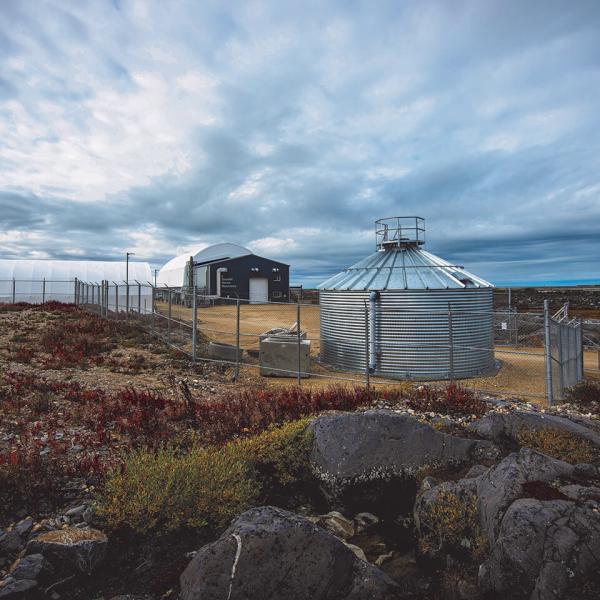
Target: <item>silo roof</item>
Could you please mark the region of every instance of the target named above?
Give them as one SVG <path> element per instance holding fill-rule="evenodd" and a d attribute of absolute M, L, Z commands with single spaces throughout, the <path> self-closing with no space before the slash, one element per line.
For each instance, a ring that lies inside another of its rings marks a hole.
<path fill-rule="evenodd" d="M 328 279 L 317 287 L 322 290 L 366 290 L 407 289 L 446 289 L 485 288 L 493 287 L 492 284 L 470 273 L 461 266 L 452 264 L 422 249 L 417 245 L 408 245 L 388 250 L 381 249 L 350 267 Z"/>

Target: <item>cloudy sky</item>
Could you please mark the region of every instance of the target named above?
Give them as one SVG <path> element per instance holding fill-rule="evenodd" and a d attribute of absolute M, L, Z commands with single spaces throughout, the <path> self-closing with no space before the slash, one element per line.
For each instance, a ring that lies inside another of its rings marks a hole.
<path fill-rule="evenodd" d="M 0 258 L 120 258 L 127 249 L 157 267 L 176 254 L 223 240 L 240 243 L 259 253 L 292 264 L 292 280 L 311 286 L 374 249 L 373 220 L 381 216 L 417 214 L 426 218 L 428 249 L 496 283 L 587 280 L 600 282 L 600 3 L 596 0 L 504 0 L 284 1 L 267 2 L 90 0 L 0 0 Z"/>

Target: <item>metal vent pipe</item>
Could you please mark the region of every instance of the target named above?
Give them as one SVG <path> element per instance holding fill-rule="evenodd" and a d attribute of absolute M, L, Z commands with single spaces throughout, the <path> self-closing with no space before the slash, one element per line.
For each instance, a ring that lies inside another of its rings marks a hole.
<path fill-rule="evenodd" d="M 369 368 L 371 372 L 374 372 L 377 366 L 376 331 L 376 321 L 377 301 L 380 294 L 376 291 L 371 291 L 369 296 L 370 306 L 369 331 Z"/>

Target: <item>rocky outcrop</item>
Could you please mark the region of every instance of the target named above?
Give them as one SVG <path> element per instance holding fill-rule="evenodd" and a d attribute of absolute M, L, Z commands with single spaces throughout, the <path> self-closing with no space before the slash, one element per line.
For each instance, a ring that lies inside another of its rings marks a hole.
<path fill-rule="evenodd" d="M 494 543 L 498 531 L 505 512 L 512 503 L 525 494 L 523 487 L 524 483 L 533 481 L 550 482 L 561 479 L 566 480 L 574 475 L 574 467 L 569 464 L 532 450 L 526 448 L 517 453 L 513 453 L 475 480 L 479 519 L 482 527 L 490 543 Z"/>
<path fill-rule="evenodd" d="M 588 465 L 571 465 L 529 449 L 523 449 L 518 453 L 514 453 L 478 476 L 432 486 L 430 482 L 423 486 L 415 504 L 415 522 L 422 552 L 431 557 L 441 557 L 451 541 L 455 548 L 486 548 L 486 552 L 472 553 L 470 559 L 482 563 L 479 572 L 479 588 L 482 595 L 491 594 L 495 597 L 526 598 L 541 600 L 564 597 L 567 591 L 581 585 L 593 574 L 600 557 L 600 491 L 596 471 Z"/>
<path fill-rule="evenodd" d="M 180 578 L 182 600 L 241 600 L 257 600 L 281 598 L 288 600 L 302 600 L 309 598 L 316 600 L 384 600 L 398 597 L 398 588 L 384 573 L 359 558 L 336 537 L 300 516 L 275 507 L 259 507 L 247 511 L 234 521 L 218 540 L 200 549 Z"/>
<path fill-rule="evenodd" d="M 398 512 L 403 498 L 412 506 L 415 491 L 414 476 L 424 467 L 446 467 L 493 458 L 497 457 L 497 449 L 490 442 L 463 438 L 438 431 L 408 414 L 385 410 L 372 410 L 362 413 L 350 413 L 327 415 L 318 418 L 309 426 L 314 438 L 311 459 L 312 471 L 318 479 L 323 492 L 332 506 L 353 514 L 366 509 L 381 515 L 388 509 L 382 503 L 389 502 L 391 497 L 396 499 Z"/>
<path fill-rule="evenodd" d="M 560 500 L 543 501 L 528 498 L 516 500 L 507 510 L 503 517 L 496 539 L 489 556 L 480 569 L 479 577 L 480 589 L 483 594 L 489 591 L 501 597 L 547 600 L 565 597 L 567 592 L 585 581 L 598 567 L 600 559 L 600 516 L 597 508 L 568 501 Z"/>
<path fill-rule="evenodd" d="M 478 436 L 482 438 L 498 442 L 504 439 L 509 439 L 518 442 L 522 429 L 538 431 L 544 429 L 553 429 L 570 434 L 577 438 L 584 439 L 600 448 L 600 434 L 592 429 L 567 418 L 534 411 L 525 411 L 516 410 L 509 412 L 491 412 L 480 419 L 468 425 L 467 429 Z"/>

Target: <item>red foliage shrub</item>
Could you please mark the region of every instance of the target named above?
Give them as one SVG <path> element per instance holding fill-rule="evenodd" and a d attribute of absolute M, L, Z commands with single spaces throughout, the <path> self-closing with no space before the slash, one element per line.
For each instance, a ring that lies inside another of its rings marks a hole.
<path fill-rule="evenodd" d="M 195 421 L 203 437 L 212 442 L 222 442 L 239 432 L 247 432 L 256 433 L 264 430 L 274 423 L 278 424 L 327 410 L 351 410 L 372 404 L 374 398 L 363 388 L 352 388 L 334 387 L 324 390 L 312 390 L 290 387 L 255 391 L 242 391 L 215 399 L 206 399 L 196 403 L 194 407 Z"/>
<path fill-rule="evenodd" d="M 472 391 L 456 383 L 450 383 L 445 388 L 441 389 L 435 387 L 423 386 L 418 389 L 416 397 L 409 399 L 407 403 L 409 407 L 420 412 L 434 412 L 446 415 L 481 415 L 488 411 L 490 407 Z"/>

